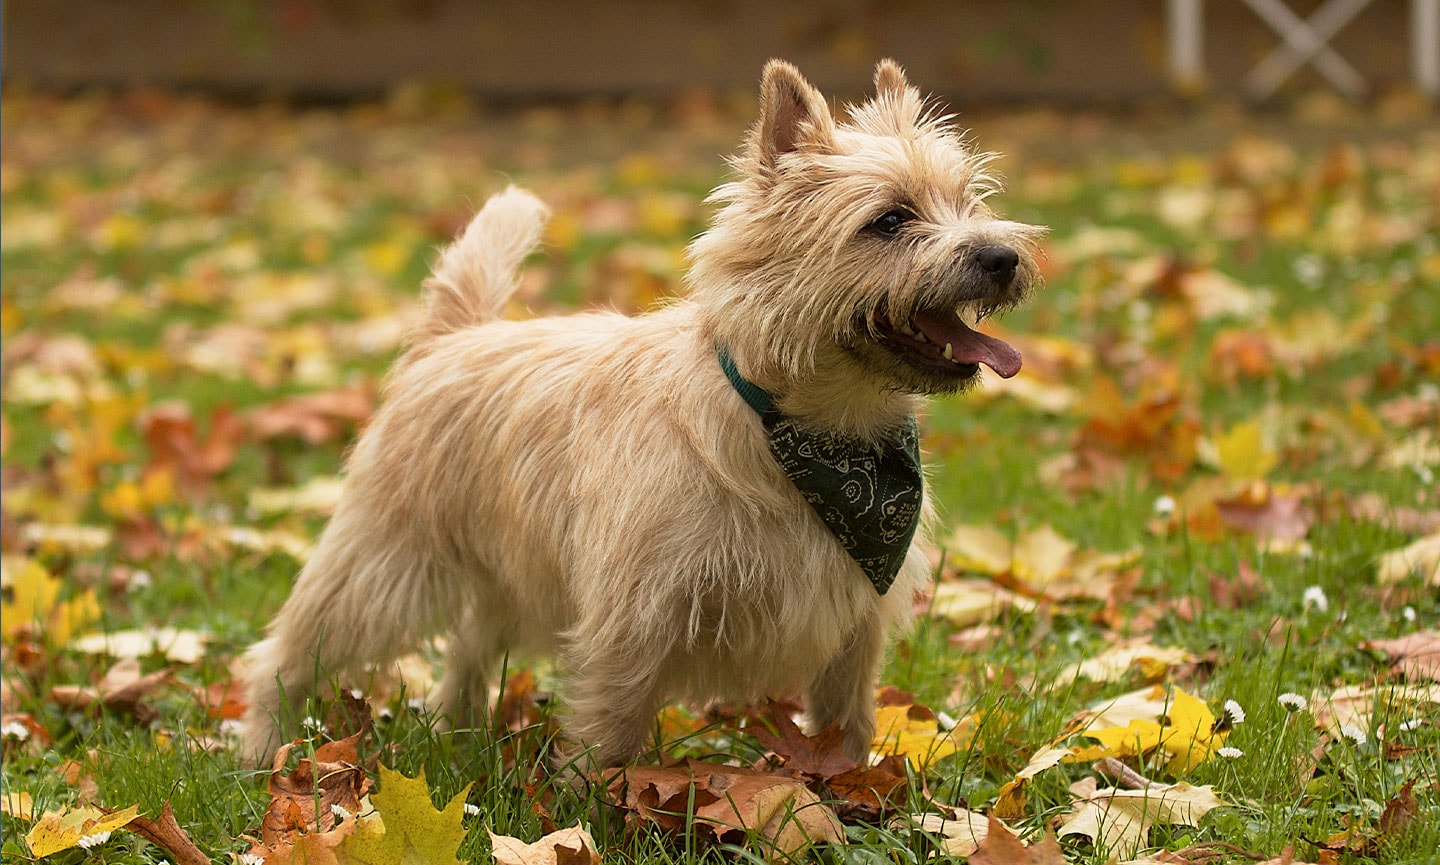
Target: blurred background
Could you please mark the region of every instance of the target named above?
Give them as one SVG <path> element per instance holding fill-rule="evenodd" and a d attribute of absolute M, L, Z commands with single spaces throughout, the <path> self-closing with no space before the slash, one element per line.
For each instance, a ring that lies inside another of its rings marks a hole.
<path fill-rule="evenodd" d="M 192 86 L 231 93 L 330 99 L 384 94 L 401 81 L 449 86 L 493 100 L 522 100 L 608 96 L 671 97 L 696 91 L 749 90 L 764 59 L 780 55 L 798 64 L 823 89 L 849 95 L 864 87 L 875 58 L 893 55 L 938 94 L 969 104 L 1036 102 L 1082 105 L 1159 99 L 1177 94 L 1247 95 L 1257 101 L 1322 85 L 1354 97 L 1390 97 L 1406 92 L 1440 95 L 1440 13 L 1434 0 L 1129 0 L 970 2 L 928 0 L 804 2 L 800 0 L 615 0 L 608 2 L 497 0 L 24 0 L 4 6 L 4 73 L 7 79 L 55 88 L 106 85 Z"/>

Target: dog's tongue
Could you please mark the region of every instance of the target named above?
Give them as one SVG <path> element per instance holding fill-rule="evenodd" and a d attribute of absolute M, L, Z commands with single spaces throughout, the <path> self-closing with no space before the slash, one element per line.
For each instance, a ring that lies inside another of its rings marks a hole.
<path fill-rule="evenodd" d="M 942 347 L 948 342 L 951 346 L 953 360 L 968 363 L 982 363 L 988 366 L 1003 378 L 1009 378 L 1017 374 L 1021 368 L 1022 362 L 1020 353 L 1006 342 L 971 329 L 953 312 L 940 313 L 919 313 L 914 318 L 915 325 L 936 345 Z"/>

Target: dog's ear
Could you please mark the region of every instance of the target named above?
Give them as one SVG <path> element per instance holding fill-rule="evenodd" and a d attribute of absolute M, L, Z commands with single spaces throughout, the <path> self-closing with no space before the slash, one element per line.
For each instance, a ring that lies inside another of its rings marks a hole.
<path fill-rule="evenodd" d="M 877 95 L 880 99 L 892 99 L 897 101 L 903 99 L 909 83 L 901 66 L 892 59 L 887 58 L 881 60 L 877 65 L 874 78 Z"/>
<path fill-rule="evenodd" d="M 825 151 L 833 149 L 834 122 L 824 96 L 804 78 L 795 66 L 782 60 L 772 59 L 764 68 L 760 92 L 761 114 L 751 144 L 752 155 L 764 166 L 773 167 L 778 157 L 806 145 Z"/>

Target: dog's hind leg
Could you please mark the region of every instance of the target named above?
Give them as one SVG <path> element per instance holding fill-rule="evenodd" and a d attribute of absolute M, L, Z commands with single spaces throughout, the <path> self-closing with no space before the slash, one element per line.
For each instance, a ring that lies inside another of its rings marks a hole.
<path fill-rule="evenodd" d="M 289 598 L 270 625 L 265 639 L 254 645 L 244 656 L 244 679 L 249 705 L 241 725 L 241 753 L 262 764 L 292 729 L 286 721 L 336 675 L 358 672 L 365 664 L 386 664 L 428 632 L 425 623 L 434 622 L 438 611 L 449 608 L 442 588 L 451 582 L 436 572 L 423 550 L 396 531 L 388 531 L 382 515 L 342 504 L 301 574 Z"/>
<path fill-rule="evenodd" d="M 508 643 L 506 628 L 482 612 L 484 601 L 476 601 L 449 634 L 445 669 L 435 707 L 450 729 L 458 731 L 477 728 L 486 722 L 490 683 Z"/>
<path fill-rule="evenodd" d="M 861 619 L 839 654 L 832 659 L 808 688 L 807 713 L 817 730 L 837 723 L 845 732 L 843 747 L 846 755 L 862 763 L 868 760 L 875 731 L 874 688 L 884 654 L 885 638 L 880 615 L 873 611 Z"/>

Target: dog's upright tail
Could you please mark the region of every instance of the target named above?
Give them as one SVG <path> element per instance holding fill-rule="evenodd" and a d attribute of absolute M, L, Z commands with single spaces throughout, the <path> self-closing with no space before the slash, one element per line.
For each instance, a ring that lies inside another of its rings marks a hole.
<path fill-rule="evenodd" d="M 425 284 L 428 297 L 427 317 L 414 334 L 412 343 L 417 346 L 454 331 L 495 319 L 518 284 L 518 269 L 523 260 L 538 243 L 550 210 L 533 194 L 512 186 L 488 200 L 459 237 L 445 248 L 437 265 Z"/>

